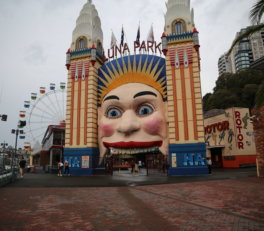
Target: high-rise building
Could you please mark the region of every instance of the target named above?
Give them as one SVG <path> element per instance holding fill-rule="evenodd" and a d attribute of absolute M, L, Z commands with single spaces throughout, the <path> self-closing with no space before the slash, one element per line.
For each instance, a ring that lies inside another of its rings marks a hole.
<path fill-rule="evenodd" d="M 242 39 L 237 45 L 235 45 L 231 52 L 228 56 L 225 54 L 220 57 L 218 63 L 218 68 L 219 76 L 224 73 L 227 72 L 236 73 L 236 72 L 244 69 L 250 67 L 251 64 L 255 61 L 264 56 L 264 28 L 263 30 L 256 32 L 247 38 Z M 235 38 L 236 38 L 248 28 L 243 28 L 237 33 Z"/>
<path fill-rule="evenodd" d="M 226 53 L 224 54 L 219 58 L 218 62 L 218 66 L 219 76 L 223 74 L 224 73 L 231 73 L 232 71 L 230 60 L 228 55 Z"/>

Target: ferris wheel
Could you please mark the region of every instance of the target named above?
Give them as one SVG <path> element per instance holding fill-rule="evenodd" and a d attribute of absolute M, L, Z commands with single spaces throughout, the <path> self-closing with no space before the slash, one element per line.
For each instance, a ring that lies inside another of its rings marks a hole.
<path fill-rule="evenodd" d="M 24 109 L 20 111 L 19 116 L 24 122 L 25 126 L 19 137 L 21 139 L 27 140 L 24 143 L 24 148 L 26 149 L 30 148 L 33 144 L 41 144 L 48 127 L 51 125 L 59 125 L 65 122 L 66 116 L 66 94 L 65 89 L 66 87 L 64 82 L 61 82 L 57 89 L 55 83 L 50 83 L 49 88 L 44 87 L 40 87 L 38 93 L 34 92 L 31 93 L 31 101 L 24 101 Z"/>

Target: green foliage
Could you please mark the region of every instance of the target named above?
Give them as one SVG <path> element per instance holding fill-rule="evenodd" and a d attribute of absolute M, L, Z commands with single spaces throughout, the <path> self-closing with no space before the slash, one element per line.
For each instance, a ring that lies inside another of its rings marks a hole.
<path fill-rule="evenodd" d="M 259 24 L 261 20 L 262 16 L 264 12 L 264 0 L 258 0 L 253 6 L 250 12 L 250 18 L 253 24 Z"/>
<path fill-rule="evenodd" d="M 259 86 L 256 96 L 256 107 L 259 108 L 264 105 L 264 82 Z"/>
<path fill-rule="evenodd" d="M 244 70 L 234 74 L 230 73 L 226 73 L 222 75 L 217 79 L 215 89 L 214 87 L 213 93 L 207 93 L 203 98 L 203 110 L 206 111 L 213 109 L 224 109 L 232 107 L 240 107 L 253 108 L 258 101 L 256 101 L 256 95 L 258 91 L 260 102 L 264 99 L 264 72 L 259 70 L 249 69 Z M 261 85 L 263 87 L 262 92 L 260 89 Z"/>
<path fill-rule="evenodd" d="M 209 109 L 207 108 L 210 108 L 210 102 L 208 101 L 212 94 L 213 93 L 208 93 L 205 95 L 204 96 L 202 100 L 203 102 L 203 111 L 208 111 Z"/>

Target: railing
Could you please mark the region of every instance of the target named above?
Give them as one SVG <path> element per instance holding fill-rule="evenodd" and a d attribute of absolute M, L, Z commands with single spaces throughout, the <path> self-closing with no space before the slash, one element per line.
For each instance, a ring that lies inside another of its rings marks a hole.
<path fill-rule="evenodd" d="M 0 187 L 1 187 L 14 181 L 15 181 L 18 175 L 19 169 L 18 162 L 18 158 L 13 157 L 13 161 L 12 160 L 12 155 L 5 153 L 0 153 Z M 12 164 L 12 162 L 13 163 L 13 167 Z"/>

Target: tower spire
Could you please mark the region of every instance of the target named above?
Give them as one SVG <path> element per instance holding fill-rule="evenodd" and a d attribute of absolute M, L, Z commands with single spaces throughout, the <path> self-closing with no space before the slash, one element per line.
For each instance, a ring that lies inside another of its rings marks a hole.
<path fill-rule="evenodd" d="M 165 30 L 166 34 L 172 34 L 176 33 L 176 34 L 180 33 L 185 32 L 192 31 L 194 26 L 193 17 L 193 12 L 190 8 L 190 0 L 168 0 L 167 5 L 167 11 L 165 15 Z M 180 32 L 176 31 L 178 27 L 180 27 L 179 23 L 183 24 L 182 25 L 182 31 L 180 28 Z"/>
<path fill-rule="evenodd" d="M 71 50 L 75 50 L 78 45 L 79 39 L 83 39 L 84 41 L 84 48 L 89 48 L 91 47 L 93 42 L 98 41 L 99 41 L 102 46 L 103 42 L 103 32 L 101 26 L 101 21 L 97 11 L 95 7 L 92 3 L 92 0 L 87 0 L 87 3 L 85 4 L 80 12 L 80 14 L 76 21 L 76 25 L 74 31 L 73 29 L 72 38 L 72 45 Z"/>

